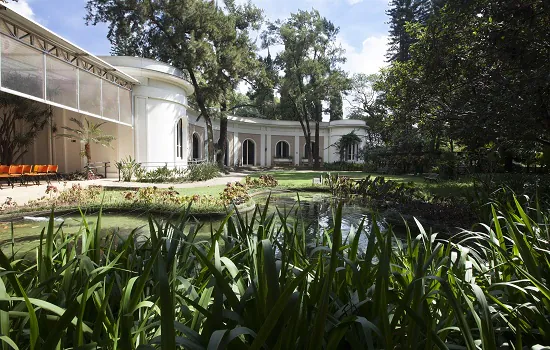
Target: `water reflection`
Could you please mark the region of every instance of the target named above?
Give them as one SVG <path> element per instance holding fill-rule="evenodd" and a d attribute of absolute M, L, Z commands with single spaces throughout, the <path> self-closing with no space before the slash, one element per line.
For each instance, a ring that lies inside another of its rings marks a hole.
<path fill-rule="evenodd" d="M 302 220 L 298 221 L 303 223 L 308 240 L 311 246 L 316 246 L 318 241 L 322 241 L 324 235 L 328 233 L 329 228 L 333 227 L 333 203 L 332 196 L 325 194 L 307 194 L 279 194 L 271 196 L 269 207 L 274 212 L 276 207 L 283 213 L 291 216 L 299 216 Z M 358 203 L 351 202 L 343 204 L 342 229 L 342 236 L 345 243 L 352 228 L 356 232 L 362 220 L 364 220 L 364 229 L 359 238 L 359 249 L 363 250 L 367 247 L 368 235 L 372 228 L 372 218 L 371 211 L 365 206 Z M 263 210 L 267 197 L 254 198 Z M 377 226 L 383 231 L 386 227 L 384 222 L 377 222 Z"/>
<path fill-rule="evenodd" d="M 298 215 L 299 230 L 304 228 L 310 245 L 315 245 L 318 240 L 322 241 L 324 235 L 333 224 L 333 215 L 331 201 L 331 197 L 326 194 L 317 194 L 307 193 L 303 194 L 289 193 L 271 195 L 268 211 L 269 215 L 275 213 L 277 209 L 284 215 L 289 217 L 293 223 Z M 139 212 L 121 213 L 104 212 L 102 216 L 102 234 L 107 235 L 116 232 L 123 237 L 131 233 L 134 229 L 139 228 L 138 234 L 149 235 L 148 214 Z M 47 226 L 48 220 L 47 216 L 38 217 L 27 217 L 13 222 L 14 241 L 22 248 L 33 249 L 37 244 L 41 230 Z M 356 229 L 361 221 L 365 218 L 365 232 L 370 232 L 372 223 L 369 209 L 359 204 L 347 203 L 343 207 L 342 232 L 344 241 L 346 240 L 352 227 Z M 56 228 L 62 223 L 64 234 L 76 233 L 83 229 L 82 217 L 76 212 L 71 214 L 57 215 L 56 220 Z M 203 225 L 198 232 L 198 236 L 202 238 L 210 237 L 211 232 L 218 229 L 222 221 L 202 218 L 197 220 Z M 0 241 L 11 241 L 12 222 L 0 223 Z M 90 230 L 94 230 L 97 219 L 97 213 L 86 215 L 86 220 L 89 226 Z M 359 243 L 360 250 L 364 250 L 367 245 L 368 237 L 364 233 L 360 236 Z M 254 197 L 257 204 L 263 209 L 268 197 Z M 381 230 L 385 228 L 384 223 L 377 223 Z M 245 215 L 249 221 L 252 215 L 249 213 Z"/>

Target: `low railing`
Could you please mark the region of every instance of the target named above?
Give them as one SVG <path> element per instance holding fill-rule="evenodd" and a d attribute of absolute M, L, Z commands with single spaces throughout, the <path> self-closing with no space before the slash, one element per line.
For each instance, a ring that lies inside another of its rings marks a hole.
<path fill-rule="evenodd" d="M 192 160 L 188 160 L 187 162 L 187 166 L 179 162 L 140 162 L 139 164 L 144 168 L 147 170 L 151 168 L 168 167 L 166 168 L 173 169 L 175 168 L 180 169 L 185 169 L 190 165 L 200 164 L 205 162 L 208 160 L 204 159 L 194 159 Z"/>
<path fill-rule="evenodd" d="M 105 161 L 107 162 L 95 162 L 89 163 L 84 167 L 90 171 L 95 171 L 96 174 L 98 170 L 99 169 L 104 168 L 104 177 L 107 178 L 107 168 L 111 167 L 110 166 L 110 161 Z"/>

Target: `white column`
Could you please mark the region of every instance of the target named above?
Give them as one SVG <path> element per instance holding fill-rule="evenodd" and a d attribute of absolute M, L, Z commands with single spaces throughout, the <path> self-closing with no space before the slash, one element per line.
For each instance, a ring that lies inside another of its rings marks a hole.
<path fill-rule="evenodd" d="M 263 133 L 261 133 L 260 136 L 261 136 L 260 143 L 260 164 L 261 166 L 265 166 L 266 164 L 266 147 L 265 136 L 267 136 Z"/>
<path fill-rule="evenodd" d="M 299 140 L 299 136 L 295 136 L 294 149 L 294 165 L 299 165 L 300 163 L 300 153 Z"/>
<path fill-rule="evenodd" d="M 271 166 L 272 164 L 272 138 L 271 134 L 266 134 L 266 149 L 267 147 L 266 156 L 266 166 Z"/>
<path fill-rule="evenodd" d="M 239 153 L 240 149 L 239 136 L 238 132 L 234 132 L 233 143 L 234 141 L 234 148 L 233 146 L 234 152 L 234 166 L 238 166 L 239 164 Z"/>

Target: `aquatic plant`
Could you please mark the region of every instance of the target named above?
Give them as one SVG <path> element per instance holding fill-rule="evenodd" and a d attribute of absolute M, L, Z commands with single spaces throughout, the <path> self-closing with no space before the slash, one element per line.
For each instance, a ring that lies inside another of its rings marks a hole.
<path fill-rule="evenodd" d="M 513 202 L 493 209 L 493 219 L 480 227 L 480 231 L 465 231 L 449 240 L 440 239 L 437 234 L 426 232 L 420 223 L 403 237 L 397 237 L 391 229 L 380 231 L 375 217 L 369 230 L 362 221 L 357 223 L 345 240 L 342 236 L 342 203 L 334 203 L 334 225 L 310 247 L 306 241 L 304 225 L 300 225 L 300 211 L 268 213 L 267 207 L 258 208 L 246 218 L 238 212 L 228 215 L 218 230 L 212 230 L 209 240 L 196 240 L 199 224 L 189 218 L 189 207 L 177 218 L 163 223 L 150 218 L 151 237 L 139 237 L 136 230 L 124 239 L 115 233 L 101 238 L 101 212 L 93 231 L 84 215 L 81 230 L 75 234 L 65 234 L 62 226 L 55 228 L 53 211 L 48 226 L 41 234 L 41 243 L 33 260 L 16 259 L 0 251 L 0 315 L 1 341 L 4 348 L 37 349 L 100 347 L 104 349 L 200 349 L 247 348 L 312 349 L 365 348 L 369 349 L 418 348 L 439 348 L 494 349 L 502 347 L 522 348 L 550 343 L 550 253 L 547 248 L 550 237 L 550 213 Z M 359 248 L 359 240 L 364 234 L 369 242 L 364 250 Z"/>

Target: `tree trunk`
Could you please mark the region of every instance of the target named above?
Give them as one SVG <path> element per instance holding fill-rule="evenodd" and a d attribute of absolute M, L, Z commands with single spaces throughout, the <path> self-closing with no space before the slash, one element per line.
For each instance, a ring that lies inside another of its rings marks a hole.
<path fill-rule="evenodd" d="M 85 144 L 85 156 L 87 160 L 87 161 L 88 166 L 91 162 L 91 151 L 90 144 L 89 142 Z"/>
<path fill-rule="evenodd" d="M 212 121 L 208 119 L 205 118 L 207 131 L 207 153 L 208 161 L 210 162 L 214 162 L 215 160 L 214 155 L 215 157 L 215 149 L 214 145 Z"/>
<path fill-rule="evenodd" d="M 313 154 L 314 158 L 314 167 L 312 167 L 316 170 L 320 170 L 319 151 L 320 137 L 319 133 L 320 125 L 320 121 L 316 121 L 315 124 L 315 138 Z"/>
<path fill-rule="evenodd" d="M 226 112 L 227 108 L 226 102 L 223 102 L 221 106 L 220 129 L 220 134 L 218 142 L 217 153 L 217 162 L 220 169 L 223 169 L 226 152 L 227 140 L 227 133 L 228 121 Z"/>
<path fill-rule="evenodd" d="M 308 132 L 305 139 L 306 145 L 306 151 L 308 158 L 308 167 L 312 167 L 313 163 L 313 151 L 311 148 L 311 133 Z"/>

